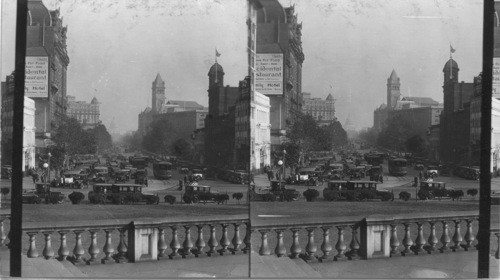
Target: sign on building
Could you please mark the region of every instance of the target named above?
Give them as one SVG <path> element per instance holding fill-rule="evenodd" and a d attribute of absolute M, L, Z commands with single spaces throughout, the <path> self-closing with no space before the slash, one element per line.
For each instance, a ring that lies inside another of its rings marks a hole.
<path fill-rule="evenodd" d="M 49 70 L 49 57 L 26 57 L 25 76 L 25 96 L 32 98 L 33 97 L 48 97 L 48 90 Z"/>
<path fill-rule="evenodd" d="M 500 58 L 496 57 L 494 57 L 493 60 L 493 67 L 492 86 L 492 97 L 496 98 L 500 98 Z"/>
<path fill-rule="evenodd" d="M 283 94 L 283 54 L 256 54 L 255 65 L 254 90 L 266 95 L 279 95 Z"/>

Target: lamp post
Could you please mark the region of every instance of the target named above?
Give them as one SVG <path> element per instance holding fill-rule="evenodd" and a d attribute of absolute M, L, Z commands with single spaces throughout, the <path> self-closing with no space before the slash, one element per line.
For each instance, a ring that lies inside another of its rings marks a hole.
<path fill-rule="evenodd" d="M 282 176 L 279 176 L 279 184 L 280 200 L 284 199 L 283 198 L 282 193 L 282 178 L 284 175 L 283 173 Z M 284 168 L 284 161 L 279 159 L 278 164 L 281 168 L 282 165 Z"/>
<path fill-rule="evenodd" d="M 286 174 L 285 163 L 286 151 L 287 150 L 283 149 L 283 163 L 282 161 L 283 165 L 283 179 L 287 178 L 284 176 L 286 175 L 285 172 Z"/>

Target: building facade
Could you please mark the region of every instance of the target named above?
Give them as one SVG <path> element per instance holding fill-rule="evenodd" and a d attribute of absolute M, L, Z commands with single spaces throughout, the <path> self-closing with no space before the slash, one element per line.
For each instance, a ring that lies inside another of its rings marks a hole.
<path fill-rule="evenodd" d="M 48 140 L 56 130 L 62 119 L 66 114 L 67 69 L 69 62 L 67 51 L 66 39 L 67 27 L 63 27 L 62 18 L 60 15 L 59 9 L 51 11 L 47 9 L 41 0 L 28 0 L 27 30 L 27 34 L 25 93 L 26 96 L 34 100 L 35 104 L 35 122 L 37 142 L 37 149 L 44 149 Z"/>
<path fill-rule="evenodd" d="M 270 97 L 271 143 L 273 150 L 278 150 L 282 142 L 286 141 L 286 135 L 287 131 L 293 123 L 296 116 L 302 112 L 302 66 L 305 57 L 302 48 L 302 24 L 298 24 L 296 15 L 293 6 L 285 8 L 276 0 L 255 0 L 251 6 L 255 11 L 250 11 L 251 19 L 250 34 L 255 34 L 255 53 L 250 52 L 250 56 L 255 56 L 250 63 L 254 70 L 253 77 L 255 91 Z"/>
<path fill-rule="evenodd" d="M 270 106 L 269 97 L 268 97 L 255 91 L 250 107 L 251 112 L 250 125 L 250 129 L 251 137 L 250 141 L 251 151 L 251 168 L 253 172 L 260 172 L 264 171 L 264 166 L 271 166 L 271 135 L 270 112 Z"/>
<path fill-rule="evenodd" d="M 94 128 L 97 124 L 101 123 L 100 116 L 100 104 L 97 99 L 98 98 L 93 98 L 90 103 L 83 101 L 76 101 L 75 97 L 68 95 L 67 98 L 67 115 L 68 117 L 77 119 L 84 129 L 89 129 Z"/>
<path fill-rule="evenodd" d="M 250 150 L 251 150 L 250 146 L 251 118 L 251 85 L 250 76 L 246 76 L 245 79 L 239 82 L 240 98 L 235 105 L 235 141 L 234 162 L 236 163 L 247 164 L 247 166 L 241 166 L 242 169 L 248 170 L 251 165 Z"/>
<path fill-rule="evenodd" d="M 14 74 L 11 75 L 7 76 L 5 84 L 2 88 L 1 119 L 1 142 L 2 165 L 12 165 L 13 133 L 13 116 L 14 90 Z M 27 97 L 24 98 L 23 123 L 24 128 L 23 133 L 23 155 L 22 170 L 26 171 L 35 166 L 35 148 L 36 144 L 35 137 L 35 101 Z"/>
<path fill-rule="evenodd" d="M 440 119 L 440 156 L 441 160 L 458 164 L 470 164 L 470 134 L 471 118 L 470 103 L 474 93 L 474 83 L 459 82 L 459 68 L 457 63 L 451 57 L 445 65 L 443 69 L 444 78 L 443 87 L 444 102 L 443 109 Z"/>
<path fill-rule="evenodd" d="M 303 98 L 303 102 L 302 111 L 305 115 L 309 115 L 313 117 L 317 122 L 318 120 L 319 125 L 328 125 L 332 121 L 336 121 L 335 112 L 335 100 L 330 93 L 324 100 L 320 98 L 312 98 L 310 93 L 306 93 L 302 93 Z"/>

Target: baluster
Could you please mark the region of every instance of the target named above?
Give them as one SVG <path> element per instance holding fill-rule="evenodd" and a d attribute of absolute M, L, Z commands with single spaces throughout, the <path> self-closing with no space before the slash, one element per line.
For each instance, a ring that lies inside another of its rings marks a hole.
<path fill-rule="evenodd" d="M 390 246 L 391 248 L 390 255 L 393 256 L 399 253 L 399 249 L 400 243 L 398 239 L 397 232 L 397 225 L 395 224 L 391 224 L 391 231 Z"/>
<path fill-rule="evenodd" d="M 104 264 L 114 261 L 112 257 L 111 256 L 114 251 L 114 249 L 112 244 L 112 240 L 111 233 L 115 230 L 112 228 L 110 229 L 104 229 L 106 238 L 105 245 L 103 249 L 103 254 L 104 252 L 105 256 L 102 260 L 101 258 L 101 263 Z"/>
<path fill-rule="evenodd" d="M 293 228 L 291 229 L 292 233 L 292 239 L 293 239 L 291 248 L 290 249 L 291 255 L 290 253 L 290 258 L 294 259 L 298 258 L 302 250 L 301 251 L 301 247 L 299 243 L 299 234 L 300 228 Z"/>
<path fill-rule="evenodd" d="M 449 236 L 448 227 L 448 225 L 446 221 L 442 221 L 443 227 L 443 232 L 440 240 L 442 244 L 442 247 L 439 249 L 441 253 L 447 252 L 451 249 L 448 246 L 451 240 Z"/>
<path fill-rule="evenodd" d="M 462 249 L 461 243 L 463 240 L 460 229 L 460 226 L 461 220 L 454 220 L 455 226 L 455 231 L 453 237 L 453 239 L 454 245 L 450 248 L 455 252 L 459 250 Z"/>
<path fill-rule="evenodd" d="M 239 248 L 242 243 L 242 241 L 240 237 L 240 232 L 239 234 L 240 228 L 239 230 L 240 224 L 234 224 L 234 235 L 232 241 L 233 248 L 231 249 L 233 255 L 236 254 L 240 253 L 242 252 L 240 248 Z"/>
<path fill-rule="evenodd" d="M 198 236 L 195 244 L 196 248 L 194 253 L 196 257 L 204 257 L 203 250 L 206 245 L 203 235 L 203 225 L 197 225 L 198 232 Z"/>
<path fill-rule="evenodd" d="M 495 233 L 495 234 L 497 238 L 497 249 L 495 254 L 495 258 L 498 259 L 499 259 L 500 243 L 500 233 Z"/>
<path fill-rule="evenodd" d="M 413 241 L 411 237 L 410 227 L 410 223 L 404 223 L 405 229 L 405 236 L 403 240 L 403 246 L 406 248 L 400 253 L 404 256 L 405 256 L 412 253 L 411 246 L 413 245 Z"/>
<path fill-rule="evenodd" d="M 184 225 L 185 231 L 185 238 L 183 244 L 183 249 L 181 253 L 182 254 L 182 258 L 185 258 L 193 256 L 192 252 L 191 251 L 192 247 L 194 246 L 192 241 L 191 238 L 190 230 L 191 226 L 187 225 L 185 227 Z"/>
<path fill-rule="evenodd" d="M 222 236 L 220 242 L 220 244 L 222 248 L 218 250 L 218 252 L 220 255 L 224 255 L 225 253 L 229 252 L 227 248 L 231 244 L 229 239 L 228 236 L 228 229 L 227 231 L 228 224 L 221 224 L 222 228 Z"/>
<path fill-rule="evenodd" d="M 415 243 L 414 253 L 417 255 L 423 253 L 424 251 L 423 247 L 426 245 L 426 241 L 424 237 L 423 228 L 423 223 L 421 222 L 417 222 L 418 233 L 416 238 Z"/>
<path fill-rule="evenodd" d="M 117 263 L 123 263 L 128 262 L 127 254 L 128 250 L 127 246 L 125 242 L 125 233 L 127 232 L 127 228 L 119 228 L 120 235 L 120 239 L 119 244 L 117 248 L 118 253 L 116 254 L 115 258 Z"/>
<path fill-rule="evenodd" d="M 430 234 L 428 240 L 429 246 L 426 247 L 426 251 L 430 254 L 431 254 L 437 250 L 436 247 L 438 240 L 436 234 L 436 228 L 434 220 L 429 222 L 430 226 Z"/>
<path fill-rule="evenodd" d="M 35 258 L 39 256 L 39 254 L 36 248 L 36 234 L 37 236 L 38 232 L 27 232 L 27 233 L 29 237 L 29 248 L 27 253 L 27 257 L 30 258 Z"/>
<path fill-rule="evenodd" d="M 347 255 L 349 260 L 355 260 L 360 259 L 359 252 L 360 246 L 358 238 L 358 234 L 357 232 L 358 226 L 356 225 L 350 225 L 350 226 L 352 230 L 352 237 L 350 245 L 350 250 Z"/>
<path fill-rule="evenodd" d="M 271 251 L 268 245 L 267 235 L 268 231 L 269 230 L 259 230 L 259 231 L 261 234 L 261 246 L 259 252 L 259 253 L 261 256 L 266 255 L 271 255 Z"/>
<path fill-rule="evenodd" d="M 166 243 L 165 236 L 165 228 L 161 227 L 159 227 L 158 230 L 159 230 L 158 237 L 158 258 L 159 260 L 167 257 L 166 251 L 168 248 L 167 241 Z"/>
<path fill-rule="evenodd" d="M 245 224 L 246 228 L 246 232 L 245 237 L 243 241 L 243 242 L 245 245 L 245 246 L 242 251 L 246 254 L 251 251 L 251 237 L 252 231 L 250 227 L 250 223 L 247 223 Z"/>
<path fill-rule="evenodd" d="M 337 254 L 334 258 L 335 262 L 336 261 L 346 260 L 345 252 L 347 248 L 347 247 L 344 240 L 344 231 L 343 226 L 337 226 L 338 232 L 338 240 L 335 247 L 338 253 Z"/>
<path fill-rule="evenodd" d="M 216 249 L 218 245 L 218 243 L 216 237 L 216 229 L 215 225 L 211 224 L 210 225 L 210 237 L 208 242 L 209 250 L 207 253 L 208 256 L 211 256 L 215 254 L 216 253 Z"/>
<path fill-rule="evenodd" d="M 178 252 L 181 247 L 181 245 L 178 239 L 178 235 L 177 233 L 178 227 L 176 226 L 172 226 L 172 240 L 170 244 L 170 247 L 172 251 L 168 258 L 172 259 L 179 258 L 180 256 L 179 252 Z"/>
<path fill-rule="evenodd" d="M 472 225 L 473 220 L 472 219 L 468 219 L 466 220 L 467 224 L 467 230 L 464 238 L 466 243 L 462 245 L 465 251 L 467 251 L 471 249 L 472 247 L 472 243 L 474 242 L 474 238 L 473 234 Z"/>
<path fill-rule="evenodd" d="M 100 230 L 96 229 L 93 229 L 89 230 L 91 237 L 91 244 L 88 250 L 88 252 L 90 255 L 91 256 L 89 260 L 87 260 L 87 264 L 94 264 L 98 262 L 96 257 L 99 253 L 100 251 L 97 245 L 97 232 Z"/>
<path fill-rule="evenodd" d="M 81 234 L 85 231 L 83 230 L 76 230 L 72 231 L 75 233 L 75 246 L 73 251 L 74 257 L 73 255 L 72 262 L 75 264 L 79 264 L 83 263 L 82 255 L 84 254 L 84 249 L 82 245 L 82 239 Z"/>
<path fill-rule="evenodd" d="M 4 218 L 0 218 L 0 247 L 4 246 L 5 245 L 6 237 L 7 237 L 4 230 L 4 223 L 5 219 Z"/>
<path fill-rule="evenodd" d="M 323 226 L 325 227 L 321 227 L 323 231 L 323 240 L 322 244 L 320 248 L 323 253 L 323 254 L 319 259 L 320 262 L 327 262 L 332 261 L 330 254 L 333 248 L 331 244 L 330 243 L 330 239 L 329 237 L 330 233 L 329 231 L 331 227 L 327 226 Z"/>
<path fill-rule="evenodd" d="M 283 235 L 283 231 L 286 229 L 276 229 L 277 239 L 277 244 L 275 249 L 275 253 L 277 257 L 287 256 L 286 255 L 286 249 L 284 245 Z"/>
<path fill-rule="evenodd" d="M 313 227 L 309 227 L 311 228 L 306 228 L 306 229 L 308 233 L 308 242 L 305 249 L 304 261 L 309 262 L 313 262 L 317 261 L 317 259 L 315 255 L 315 253 L 317 250 L 317 246 L 315 245 L 314 236 L 314 230 L 317 228 Z"/>
<path fill-rule="evenodd" d="M 61 261 L 66 261 L 69 254 L 69 250 L 67 246 L 67 235 L 68 231 L 66 230 L 60 230 L 62 231 L 58 231 L 60 235 L 60 247 L 58 251 L 59 258 L 57 258 Z"/>
<path fill-rule="evenodd" d="M 52 250 L 51 241 L 51 237 L 52 231 L 48 231 L 44 232 L 41 232 L 44 234 L 45 238 L 45 246 L 42 253 L 44 258 L 48 260 L 49 259 L 53 258 L 55 254 L 53 248 Z"/>

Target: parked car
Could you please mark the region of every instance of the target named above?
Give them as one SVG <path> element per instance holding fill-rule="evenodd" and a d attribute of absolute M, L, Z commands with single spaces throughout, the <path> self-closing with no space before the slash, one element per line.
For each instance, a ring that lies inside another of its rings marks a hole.
<path fill-rule="evenodd" d="M 22 196 L 22 203 L 33 204 L 38 204 L 43 200 L 36 194 L 36 190 L 24 190 Z"/>

